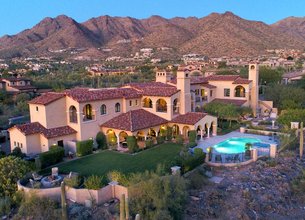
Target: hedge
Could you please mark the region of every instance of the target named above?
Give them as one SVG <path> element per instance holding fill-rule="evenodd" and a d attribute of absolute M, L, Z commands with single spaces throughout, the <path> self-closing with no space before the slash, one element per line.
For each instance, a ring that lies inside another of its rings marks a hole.
<path fill-rule="evenodd" d="M 145 141 L 145 147 L 148 148 L 152 147 L 153 145 L 153 140 L 149 139 Z"/>
<path fill-rule="evenodd" d="M 56 146 L 52 146 L 49 151 L 41 153 L 39 156 L 40 161 L 42 169 L 43 168 L 44 168 L 60 162 L 61 162 L 65 154 L 65 151 L 63 147 Z"/>
<path fill-rule="evenodd" d="M 76 153 L 78 157 L 79 155 L 79 157 L 91 154 L 93 150 L 93 140 L 90 139 L 90 140 L 81 141 L 77 142 L 76 147 Z"/>
<path fill-rule="evenodd" d="M 197 146 L 197 143 L 195 142 L 191 142 L 187 144 L 187 148 L 193 148 Z"/>
<path fill-rule="evenodd" d="M 165 139 L 165 137 L 163 136 L 159 136 L 155 139 L 157 139 L 157 144 L 161 144 L 164 143 Z"/>
<path fill-rule="evenodd" d="M 139 150 L 139 149 L 136 138 L 135 136 L 127 136 L 126 140 L 128 148 L 131 153 L 133 153 Z"/>
<path fill-rule="evenodd" d="M 183 140 L 184 142 L 183 137 L 182 135 L 177 135 L 176 138 L 176 143 L 179 144 L 183 144 Z"/>
<path fill-rule="evenodd" d="M 107 149 L 107 140 L 105 134 L 101 132 L 98 132 L 96 136 L 96 141 L 98 145 L 98 148 L 101 149 Z"/>
<path fill-rule="evenodd" d="M 172 141 L 172 127 L 169 127 L 168 125 L 167 130 L 167 139 L 168 141 Z"/>
<path fill-rule="evenodd" d="M 191 130 L 190 132 L 189 130 L 189 142 L 195 142 L 196 141 L 197 133 L 195 130 Z"/>

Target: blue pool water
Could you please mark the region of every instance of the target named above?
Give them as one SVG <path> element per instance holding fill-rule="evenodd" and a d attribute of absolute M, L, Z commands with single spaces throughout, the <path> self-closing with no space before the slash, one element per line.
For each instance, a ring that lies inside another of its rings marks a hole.
<path fill-rule="evenodd" d="M 267 147 L 265 146 L 260 146 L 266 144 L 261 143 L 261 140 L 257 138 L 230 138 L 213 146 L 214 149 L 219 153 L 230 154 L 234 154 L 241 153 L 245 152 L 245 147 L 246 143 L 250 143 L 254 145 L 252 146 L 259 147 Z"/>

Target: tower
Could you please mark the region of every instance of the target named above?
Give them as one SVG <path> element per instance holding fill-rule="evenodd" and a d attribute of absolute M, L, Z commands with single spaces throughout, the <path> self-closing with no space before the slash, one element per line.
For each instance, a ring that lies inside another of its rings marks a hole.
<path fill-rule="evenodd" d="M 190 76 L 189 71 L 179 70 L 178 68 L 177 75 L 177 89 L 180 90 L 180 114 L 186 114 L 187 112 L 191 112 L 191 100 L 190 81 Z"/>
<path fill-rule="evenodd" d="M 254 116 L 256 117 L 259 105 L 258 106 L 259 94 L 259 65 L 255 63 L 250 63 L 249 66 L 249 75 L 248 79 L 251 80 L 252 80 L 252 87 L 250 93 L 250 105 L 252 109 L 253 113 Z"/>

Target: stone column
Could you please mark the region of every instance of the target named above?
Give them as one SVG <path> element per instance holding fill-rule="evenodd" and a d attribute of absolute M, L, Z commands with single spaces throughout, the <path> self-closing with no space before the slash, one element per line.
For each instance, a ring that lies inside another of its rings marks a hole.
<path fill-rule="evenodd" d="M 210 127 L 207 127 L 207 138 L 210 138 Z"/>
<path fill-rule="evenodd" d="M 120 147 L 120 143 L 119 134 L 117 137 L 117 141 L 118 149 Z"/>
<path fill-rule="evenodd" d="M 212 131 L 213 132 L 213 136 L 217 136 L 217 126 L 214 122 L 213 124 Z"/>
<path fill-rule="evenodd" d="M 276 157 L 277 145 L 275 144 L 270 144 L 270 156 L 271 158 L 275 158 Z"/>
<path fill-rule="evenodd" d="M 200 140 L 203 140 L 203 129 L 201 129 L 200 132 L 201 137 Z"/>
<path fill-rule="evenodd" d="M 253 161 L 257 161 L 258 157 L 258 153 L 257 149 L 252 149 L 252 157 Z"/>

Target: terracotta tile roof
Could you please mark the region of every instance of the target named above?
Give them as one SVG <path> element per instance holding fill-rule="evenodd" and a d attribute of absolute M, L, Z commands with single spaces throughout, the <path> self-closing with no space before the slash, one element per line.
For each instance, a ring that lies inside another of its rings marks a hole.
<path fill-rule="evenodd" d="M 32 81 L 29 79 L 20 77 L 18 78 L 3 78 L 2 81 L 14 82 L 23 81 Z"/>
<path fill-rule="evenodd" d="M 240 77 L 236 79 L 233 83 L 234 84 L 248 84 L 252 82 L 252 80 L 244 79 L 246 78 L 240 78 Z"/>
<path fill-rule="evenodd" d="M 203 84 L 202 86 L 206 88 L 211 89 L 218 88 L 216 86 L 209 84 Z"/>
<path fill-rule="evenodd" d="M 128 131 L 136 131 L 147 128 L 164 124 L 166 124 L 168 121 L 154 114 L 149 112 L 142 109 L 138 109 L 140 110 L 133 110 L 126 113 L 124 113 L 112 119 L 101 125 L 103 127 L 116 129 Z"/>
<path fill-rule="evenodd" d="M 55 128 L 47 129 L 43 132 L 43 134 L 47 139 L 57 137 L 64 136 L 77 133 L 76 131 L 69 126 L 64 126 Z"/>
<path fill-rule="evenodd" d="M 79 102 L 85 102 L 102 100 L 106 100 L 120 98 L 124 98 L 129 99 L 134 98 L 138 98 L 142 97 L 141 93 L 135 89 L 131 88 L 118 88 L 98 89 L 78 88 L 76 89 L 72 89 L 65 92 L 66 95 Z"/>
<path fill-rule="evenodd" d="M 231 99 L 215 99 L 211 102 L 217 102 L 227 104 L 232 104 L 237 106 L 241 106 L 247 102 L 247 100 L 243 100 Z"/>
<path fill-rule="evenodd" d="M 144 96 L 152 96 L 169 97 L 175 94 L 179 91 L 175 86 L 170 85 L 159 82 L 150 82 L 146 83 L 132 83 L 125 85 L 136 89 Z"/>
<path fill-rule="evenodd" d="M 34 123 L 30 123 L 19 125 L 14 126 L 14 128 L 16 128 L 22 132 L 26 136 L 36 134 L 41 134 L 45 136 L 47 139 L 57 137 L 64 136 L 76 133 L 76 131 L 70 127 L 68 126 L 59 127 L 55 128 L 47 129 L 38 122 L 32 122 Z"/>
<path fill-rule="evenodd" d="M 241 76 L 237 75 L 212 75 L 207 77 L 206 77 L 208 81 L 234 81 Z"/>
<path fill-rule="evenodd" d="M 202 84 L 207 84 L 208 82 L 207 77 L 190 77 L 190 81 L 191 85 Z M 177 84 L 177 80 L 178 79 L 174 78 L 170 81 L 170 83 L 175 84 Z"/>
<path fill-rule="evenodd" d="M 173 119 L 171 122 L 174 123 L 182 124 L 193 125 L 195 124 L 207 115 L 209 114 L 198 112 L 189 112 L 183 115 L 180 115 Z"/>
<path fill-rule="evenodd" d="M 66 95 L 62 93 L 48 92 L 50 93 L 46 93 L 33 99 L 28 102 L 30 104 L 36 104 L 47 105 L 65 96 Z"/>

